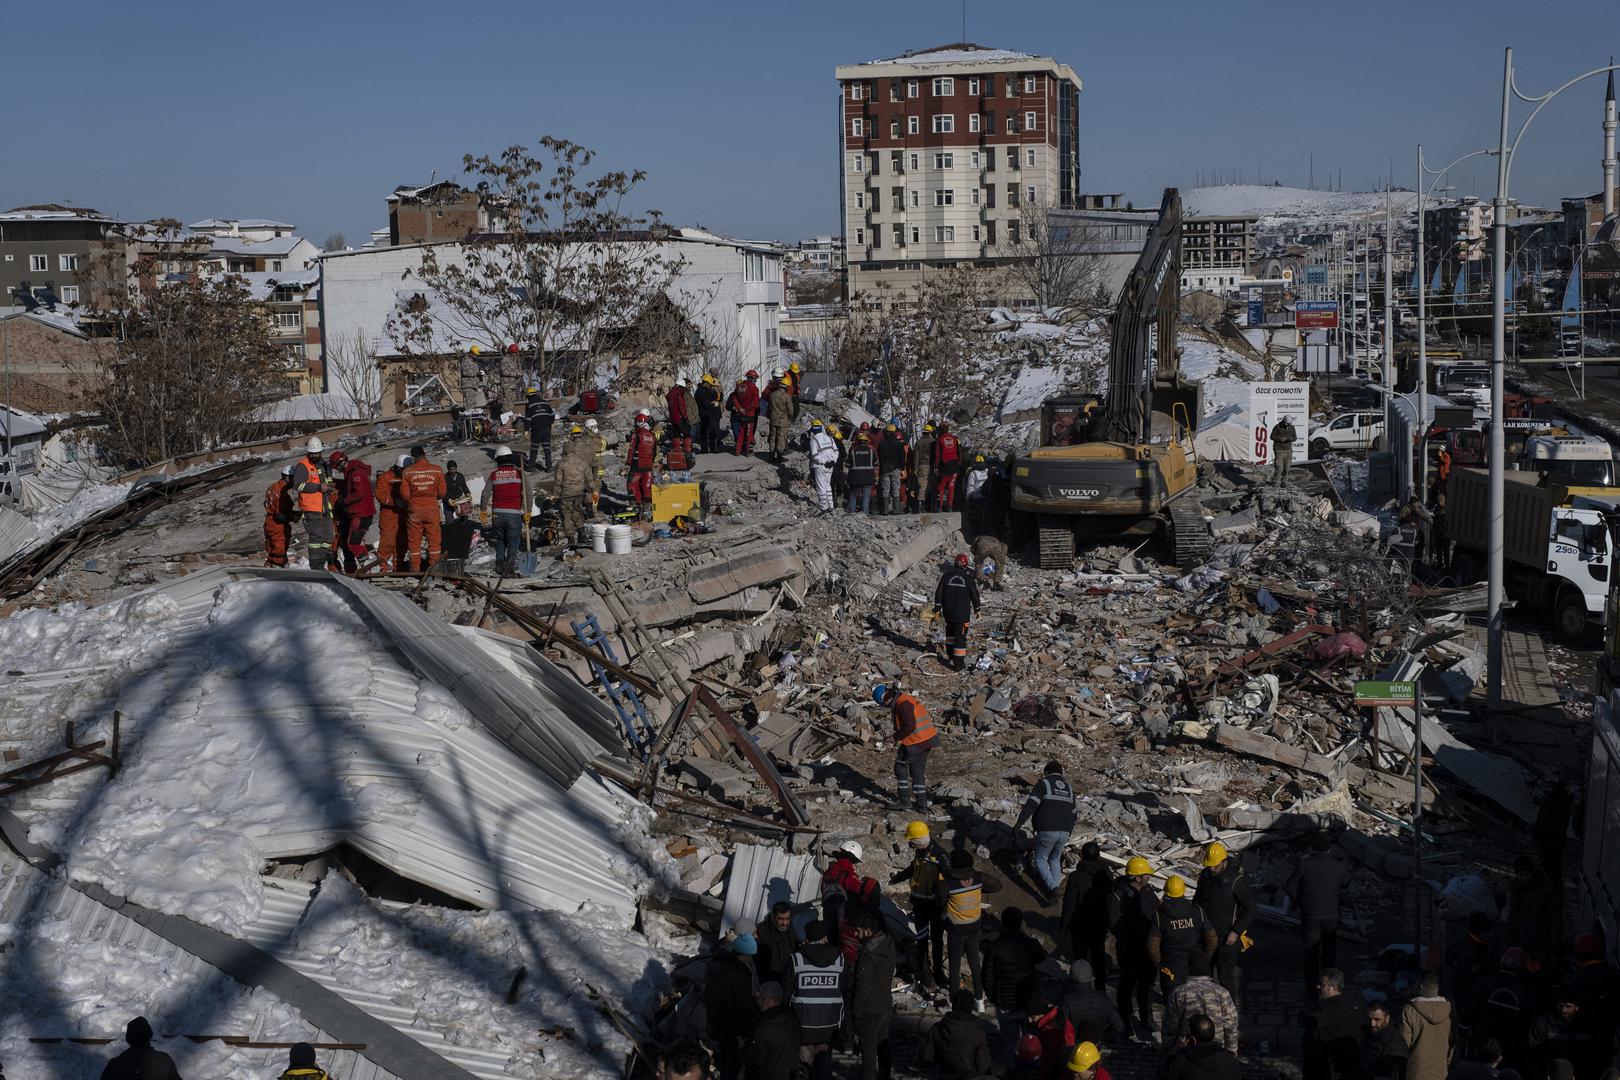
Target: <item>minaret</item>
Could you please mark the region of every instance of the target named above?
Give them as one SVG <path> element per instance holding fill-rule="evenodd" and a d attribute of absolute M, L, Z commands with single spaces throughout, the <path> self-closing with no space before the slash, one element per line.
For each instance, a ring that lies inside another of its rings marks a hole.
<path fill-rule="evenodd" d="M 1617 110 L 1614 83 L 1614 72 L 1610 69 L 1608 76 L 1603 128 L 1604 133 L 1603 180 L 1603 203 L 1605 220 L 1612 218 L 1616 212 L 1615 190 L 1617 165 L 1616 149 Z M 1611 55 L 1610 64 L 1615 63 Z"/>

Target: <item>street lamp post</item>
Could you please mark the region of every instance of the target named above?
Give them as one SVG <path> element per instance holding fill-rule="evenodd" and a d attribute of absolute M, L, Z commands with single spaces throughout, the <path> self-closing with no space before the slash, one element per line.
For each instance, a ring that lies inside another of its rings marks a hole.
<path fill-rule="evenodd" d="M 1489 448 L 1489 473 L 1490 517 L 1487 610 L 1488 616 L 1487 709 L 1499 710 L 1502 702 L 1502 658 L 1504 627 L 1504 527 L 1505 493 L 1503 410 L 1505 365 L 1506 266 L 1508 198 L 1512 159 L 1524 134 L 1541 110 L 1554 98 L 1577 83 L 1620 68 L 1612 63 L 1576 76 L 1555 89 L 1535 98 L 1522 94 L 1514 84 L 1511 46 L 1504 50 L 1504 67 L 1499 130 L 1497 192 L 1493 202 L 1493 275 L 1491 429 Z M 1514 95 L 1535 106 L 1509 142 L 1511 102 Z"/>

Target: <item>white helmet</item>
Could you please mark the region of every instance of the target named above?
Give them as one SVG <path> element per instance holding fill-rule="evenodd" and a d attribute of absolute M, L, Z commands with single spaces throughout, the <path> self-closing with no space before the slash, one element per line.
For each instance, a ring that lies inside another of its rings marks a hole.
<path fill-rule="evenodd" d="M 850 855 L 854 860 L 858 862 L 862 860 L 864 853 L 862 846 L 856 841 L 850 840 L 842 843 L 839 850 Z"/>
<path fill-rule="evenodd" d="M 401 455 L 397 462 L 397 467 L 402 469 L 410 466 L 415 460 L 411 454 L 407 453 Z"/>
<path fill-rule="evenodd" d="M 284 477 L 290 478 L 293 471 L 293 466 L 290 464 L 283 467 L 280 474 Z"/>
<path fill-rule="evenodd" d="M 786 374 L 786 370 L 780 366 L 773 369 L 773 378 L 782 379 Z"/>
<path fill-rule="evenodd" d="M 508 447 L 503 445 L 496 448 L 493 455 L 496 460 L 503 459 L 512 455 L 512 450 Z"/>
<path fill-rule="evenodd" d="M 595 418 L 587 418 L 584 425 L 586 430 L 587 431 L 594 434 L 598 431 L 598 424 Z"/>
<path fill-rule="evenodd" d="M 688 381 L 686 375 L 678 375 L 675 381 L 676 386 L 684 388 L 688 385 Z"/>
<path fill-rule="evenodd" d="M 318 454 L 323 451 L 324 445 L 321 439 L 317 436 L 311 436 L 306 443 L 306 451 L 311 454 Z"/>

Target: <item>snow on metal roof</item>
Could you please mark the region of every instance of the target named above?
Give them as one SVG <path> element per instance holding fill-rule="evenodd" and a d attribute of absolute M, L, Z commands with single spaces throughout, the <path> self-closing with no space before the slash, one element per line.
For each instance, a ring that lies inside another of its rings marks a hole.
<path fill-rule="evenodd" d="M 298 270 L 237 272 L 235 276 L 242 278 L 246 285 L 250 299 L 262 302 L 269 300 L 276 288 L 281 287 L 307 291 L 319 287 L 320 273 L 318 266 Z"/>
<path fill-rule="evenodd" d="M 904 53 L 898 56 L 865 62 L 872 65 L 895 64 L 912 65 L 976 63 L 989 62 L 993 63 L 1035 61 L 1043 58 L 1019 51 L 993 48 L 972 43 L 958 43 Z"/>
<path fill-rule="evenodd" d="M 294 229 L 294 225 L 263 218 L 223 219 L 212 218 L 191 224 L 189 228 L 195 230 L 230 229 L 233 225 L 242 229 Z"/>
<path fill-rule="evenodd" d="M 283 256 L 288 254 L 301 243 L 306 242 L 302 236 L 290 235 L 262 240 L 253 240 L 249 238 L 237 236 L 221 236 L 213 234 L 206 234 L 211 240 L 211 252 L 215 253 L 262 256 Z"/>
<path fill-rule="evenodd" d="M 19 207 L 0 213 L 0 221 L 38 221 L 42 220 L 63 221 L 84 221 L 109 222 L 113 220 L 95 209 L 67 207 L 57 204 L 42 205 Z"/>
<path fill-rule="evenodd" d="M 46 426 L 28 413 L 0 404 L 0 436 L 18 440 L 44 435 L 47 430 Z"/>
<path fill-rule="evenodd" d="M 82 338 L 88 338 L 88 334 L 80 325 L 75 315 L 64 305 L 54 312 L 41 308 L 30 311 L 17 309 L 0 316 L 0 320 L 22 318 L 27 318 L 58 331 Z"/>

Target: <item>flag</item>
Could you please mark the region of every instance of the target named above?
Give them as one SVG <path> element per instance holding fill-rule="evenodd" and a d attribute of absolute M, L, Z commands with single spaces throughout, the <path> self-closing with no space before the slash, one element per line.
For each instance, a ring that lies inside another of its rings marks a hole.
<path fill-rule="evenodd" d="M 1459 270 L 1454 283 L 1453 298 L 1455 303 L 1465 303 L 1467 297 L 1468 263 L 1466 259 L 1459 262 Z"/>
<path fill-rule="evenodd" d="M 1575 331 L 1579 330 L 1581 326 L 1580 306 L 1581 292 L 1581 280 L 1582 266 L 1578 259 L 1573 266 L 1565 292 L 1562 309 L 1565 313 L 1560 320 L 1561 329 Z"/>

